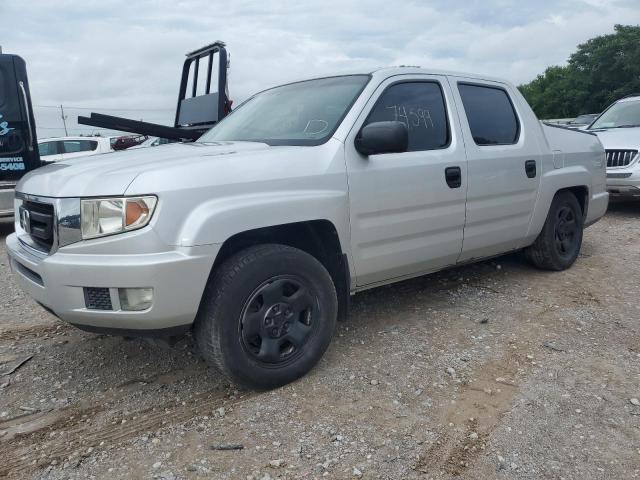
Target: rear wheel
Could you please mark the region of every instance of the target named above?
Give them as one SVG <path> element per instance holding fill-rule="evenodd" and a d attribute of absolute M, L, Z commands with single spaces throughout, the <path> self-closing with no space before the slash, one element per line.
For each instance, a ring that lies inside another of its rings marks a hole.
<path fill-rule="evenodd" d="M 291 382 L 308 372 L 322 356 L 329 344 L 335 329 L 337 313 L 337 296 L 331 277 L 322 264 L 312 256 L 301 250 L 282 245 L 268 244 L 248 248 L 231 257 L 216 271 L 207 286 L 195 324 L 195 337 L 201 352 L 208 363 L 219 370 L 235 383 L 245 387 L 263 389 L 276 387 Z"/>
<path fill-rule="evenodd" d="M 537 268 L 560 271 L 569 268 L 575 261 L 580 251 L 583 235 L 583 213 L 579 203 L 574 194 L 570 192 L 561 192 L 555 195 L 542 231 L 534 243 L 524 251 L 527 257 Z"/>

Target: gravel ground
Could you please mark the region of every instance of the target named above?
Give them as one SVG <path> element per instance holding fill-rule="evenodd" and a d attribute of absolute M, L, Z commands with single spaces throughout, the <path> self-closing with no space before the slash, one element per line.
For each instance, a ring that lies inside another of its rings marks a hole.
<path fill-rule="evenodd" d="M 22 294 L 9 274 L 3 241 L 13 228 L 9 222 L 0 223 L 0 474 L 13 478 L 219 478 L 262 479 L 289 478 L 476 479 L 480 478 L 623 479 L 640 478 L 640 287 L 640 202 L 613 202 L 606 217 L 585 232 L 583 251 L 574 268 L 562 273 L 539 272 L 529 266 L 516 254 L 366 292 L 354 297 L 351 319 L 339 326 L 335 340 L 322 361 L 309 375 L 294 384 L 266 393 L 237 391 L 201 362 L 189 337 L 170 350 L 141 341 L 87 334 L 59 322 Z M 30 356 L 30 360 L 11 374 L 2 375 Z"/>

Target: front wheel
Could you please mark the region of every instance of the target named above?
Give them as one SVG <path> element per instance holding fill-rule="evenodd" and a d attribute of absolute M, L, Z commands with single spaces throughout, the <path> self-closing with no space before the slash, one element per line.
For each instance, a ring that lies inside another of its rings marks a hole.
<path fill-rule="evenodd" d="M 535 266 L 542 269 L 559 271 L 569 268 L 575 261 L 580 251 L 583 235 L 583 213 L 578 201 L 573 193 L 567 191 L 559 193 L 554 197 L 543 228 L 533 245 L 525 249 L 526 256 Z"/>
<path fill-rule="evenodd" d="M 200 350 L 206 361 L 240 386 L 261 389 L 273 388 L 290 382 L 307 373 L 319 360 L 329 345 L 336 325 L 337 311 L 337 295 L 330 275 L 321 263 L 306 252 L 284 245 L 266 244 L 248 248 L 232 256 L 214 273 L 205 290 L 202 303 L 195 322 L 194 335 Z"/>

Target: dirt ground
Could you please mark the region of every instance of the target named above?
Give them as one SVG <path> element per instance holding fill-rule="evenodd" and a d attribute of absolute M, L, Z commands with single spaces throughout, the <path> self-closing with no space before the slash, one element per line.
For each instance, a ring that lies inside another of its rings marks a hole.
<path fill-rule="evenodd" d="M 53 318 L 22 293 L 11 279 L 3 239 L 13 230 L 10 222 L 0 221 L 0 475 L 15 478 L 206 478 L 273 479 L 277 478 L 488 479 L 627 479 L 640 477 L 640 292 L 640 202 L 613 202 L 607 217 L 586 231 L 582 253 L 573 269 L 560 273 L 536 271 L 516 254 L 367 292 L 354 297 L 351 319 L 339 326 L 335 340 L 320 364 L 305 379 L 268 393 L 236 391 L 203 365 L 189 337 L 170 350 L 134 340 L 83 333 Z M 6 374 L 29 357 L 16 371 Z"/>

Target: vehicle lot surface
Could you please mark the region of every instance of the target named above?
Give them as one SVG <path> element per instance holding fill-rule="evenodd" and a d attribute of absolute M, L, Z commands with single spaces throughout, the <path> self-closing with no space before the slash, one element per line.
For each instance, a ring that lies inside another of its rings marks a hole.
<path fill-rule="evenodd" d="M 335 340 L 318 367 L 297 383 L 266 393 L 236 391 L 200 360 L 189 338 L 169 350 L 132 340 L 83 333 L 56 320 L 19 291 L 9 272 L 3 241 L 13 225 L 0 221 L 0 474 L 13 478 L 382 478 L 386 479 L 479 478 L 623 479 L 640 478 L 640 401 L 640 359 L 640 202 L 613 202 L 606 217 L 585 232 L 583 251 L 574 268 L 562 273 L 538 272 L 516 254 L 367 292 L 354 296 L 351 320 L 339 325 Z M 31 355 L 31 359 L 10 375 L 2 375 Z"/>

